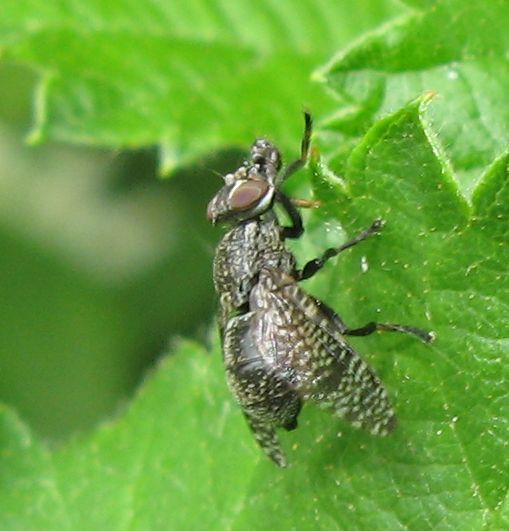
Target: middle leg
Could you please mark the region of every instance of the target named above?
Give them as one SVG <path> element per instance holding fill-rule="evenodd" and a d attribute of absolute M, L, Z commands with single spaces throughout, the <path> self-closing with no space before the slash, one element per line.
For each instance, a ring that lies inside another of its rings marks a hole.
<path fill-rule="evenodd" d="M 296 272 L 296 280 L 299 281 L 307 279 L 311 277 L 324 266 L 328 260 L 336 256 L 345 250 L 352 247 L 371 236 L 379 232 L 383 226 L 383 222 L 380 218 L 373 222 L 371 226 L 352 239 L 348 241 L 344 244 L 336 248 L 331 248 L 326 250 L 321 257 L 308 261 L 302 269 Z"/>

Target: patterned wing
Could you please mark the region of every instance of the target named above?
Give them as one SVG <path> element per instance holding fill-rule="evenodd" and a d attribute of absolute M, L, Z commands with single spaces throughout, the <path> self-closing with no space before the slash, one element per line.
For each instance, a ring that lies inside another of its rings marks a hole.
<path fill-rule="evenodd" d="M 244 411 L 244 414 L 248 424 L 258 444 L 262 448 L 266 455 L 278 465 L 282 467 L 287 467 L 287 459 L 282 449 L 273 424 L 265 422 L 262 420 Z"/>
<path fill-rule="evenodd" d="M 341 333 L 345 329 L 342 321 L 332 310 L 303 291 L 291 277 L 273 269 L 265 269 L 260 275 L 259 282 L 251 295 L 251 308 L 255 311 L 272 312 L 271 322 L 278 324 L 271 327 L 272 339 L 278 346 L 278 362 L 283 373 L 305 400 L 312 400 L 342 418 L 377 435 L 386 435 L 396 427 L 395 414 L 382 383 L 369 367 L 345 340 Z"/>

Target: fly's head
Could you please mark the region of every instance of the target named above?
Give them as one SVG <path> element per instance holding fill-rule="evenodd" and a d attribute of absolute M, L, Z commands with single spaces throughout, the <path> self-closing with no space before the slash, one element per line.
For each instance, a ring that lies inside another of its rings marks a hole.
<path fill-rule="evenodd" d="M 281 166 L 281 157 L 278 149 L 265 139 L 257 139 L 251 149 L 251 159 L 234 172 L 224 176 L 224 185 L 209 203 L 207 211 L 207 217 L 211 223 L 229 223 L 233 224 L 258 217 L 272 208 L 276 190 L 276 179 Z"/>
<path fill-rule="evenodd" d="M 251 161 L 250 163 L 258 172 L 267 174 L 267 178 L 274 180 L 281 167 L 281 156 L 279 150 L 270 142 L 264 139 L 256 139 L 251 148 Z"/>

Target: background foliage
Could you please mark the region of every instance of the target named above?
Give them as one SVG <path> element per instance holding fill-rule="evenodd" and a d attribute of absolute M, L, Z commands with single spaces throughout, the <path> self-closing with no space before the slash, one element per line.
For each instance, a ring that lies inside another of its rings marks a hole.
<path fill-rule="evenodd" d="M 179 1 L 56 3 L 6 0 L 0 22 L 1 75 L 0 176 L 1 307 L 0 358 L 2 407 L 0 411 L 0 522 L 2 529 L 262 529 L 273 528 L 472 529 L 509 527 L 507 353 L 509 288 L 506 271 L 509 227 L 507 65 L 509 6 L 504 0 L 461 2 L 457 0 L 261 2 Z M 235 168 L 251 139 L 265 134 L 279 143 L 289 159 L 296 155 L 304 105 L 317 117 L 315 143 L 323 157 L 288 184 L 294 192 L 306 192 L 309 180 L 325 207 L 306 215 L 307 234 L 294 248 L 303 261 L 382 217 L 388 222 L 382 234 L 348 253 L 305 286 L 340 311 L 347 322 L 357 325 L 372 320 L 401 321 L 435 329 L 439 339 L 431 348 L 406 337 L 380 336 L 353 342 L 387 383 L 398 410 L 401 429 L 392 437 L 379 441 L 309 407 L 304 410 L 299 431 L 281 435 L 293 466 L 279 471 L 257 450 L 226 388 L 216 338 L 207 333 L 214 312 L 209 268 L 218 234 L 205 225 L 203 212 L 218 183 L 212 172 Z M 138 382 L 140 372 L 165 349 L 167 338 L 176 334 L 199 338 L 176 342 L 119 414 L 113 412 Z M 38 147 L 21 147 L 19 137 L 28 125 L 31 96 L 35 115 L 28 139 Z M 175 170 L 171 180 L 155 180 L 155 172 Z M 133 152 L 111 151 L 127 147 L 139 148 Z"/>

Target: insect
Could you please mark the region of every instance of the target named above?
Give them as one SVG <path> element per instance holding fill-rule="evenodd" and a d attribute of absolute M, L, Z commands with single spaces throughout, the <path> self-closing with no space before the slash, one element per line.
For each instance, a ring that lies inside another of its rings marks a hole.
<path fill-rule="evenodd" d="M 228 223 L 232 226 L 219 243 L 214 260 L 214 283 L 219 299 L 219 325 L 228 384 L 243 412 L 256 440 L 268 456 L 278 465 L 283 467 L 288 464 L 275 431 L 279 428 L 290 430 L 296 429 L 298 416 L 304 402 L 312 401 L 376 435 L 386 435 L 396 427 L 395 413 L 381 381 L 346 341 L 345 336 L 364 336 L 379 330 L 401 332 L 414 335 L 427 343 L 433 339 L 433 334 L 412 326 L 371 322 L 360 328 L 350 329 L 332 309 L 300 288 L 298 281 L 312 277 L 330 259 L 379 231 L 383 223 L 378 219 L 366 230 L 340 247 L 328 249 L 321 256 L 306 263 L 302 269 L 298 269 L 293 255 L 285 246 L 286 238 L 299 238 L 304 231 L 301 215 L 293 203 L 279 188 L 285 179 L 303 166 L 308 158 L 312 126 L 311 116 L 305 112 L 305 126 L 300 157 L 283 170 L 279 150 L 267 140 L 257 139 L 251 149 L 251 158 L 233 173 L 224 176 L 225 185 L 208 204 L 208 218 L 213 223 Z M 292 223 L 289 227 L 280 225 L 274 208 L 277 203 L 285 210 Z"/>

